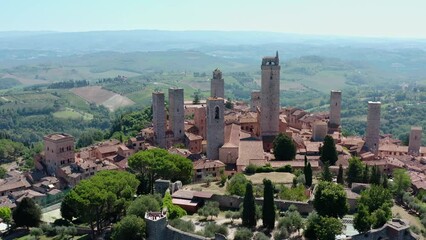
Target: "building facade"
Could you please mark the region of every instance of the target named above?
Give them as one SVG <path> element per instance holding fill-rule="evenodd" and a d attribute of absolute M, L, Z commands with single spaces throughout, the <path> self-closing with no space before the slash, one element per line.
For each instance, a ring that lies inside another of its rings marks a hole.
<path fill-rule="evenodd" d="M 183 140 L 184 134 L 184 118 L 185 120 L 184 113 L 184 90 L 180 88 L 172 88 L 170 89 L 169 90 L 169 122 L 170 128 L 173 132 L 174 134 L 174 138 L 177 140 Z"/>
<path fill-rule="evenodd" d="M 207 101 L 207 147 L 206 151 L 208 159 L 213 160 L 219 160 L 219 149 L 224 143 L 224 98 L 208 98 Z"/>
<path fill-rule="evenodd" d="M 45 156 L 43 162 L 49 173 L 54 173 L 58 167 L 68 164 L 75 162 L 74 145 L 74 137 L 68 134 L 62 133 L 54 133 L 56 134 L 51 134 L 44 137 L 44 152 Z"/>
<path fill-rule="evenodd" d="M 224 98 L 224 80 L 222 77 L 222 73 L 219 69 L 215 69 L 213 72 L 213 77 L 211 80 L 211 97 L 214 98 Z"/>

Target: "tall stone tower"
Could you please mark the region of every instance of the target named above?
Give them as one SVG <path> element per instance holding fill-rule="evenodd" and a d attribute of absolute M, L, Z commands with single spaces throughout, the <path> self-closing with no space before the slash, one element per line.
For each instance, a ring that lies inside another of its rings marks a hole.
<path fill-rule="evenodd" d="M 379 146 L 380 121 L 381 109 L 381 103 L 379 102 L 375 102 L 369 101 L 368 104 L 367 126 L 366 132 L 365 145 L 368 149 L 370 151 L 375 154 L 379 153 L 378 152 Z"/>
<path fill-rule="evenodd" d="M 62 133 L 58 133 L 54 134 L 51 134 L 44 137 L 44 149 L 45 157 L 43 161 L 49 173 L 55 173 L 56 169 L 64 165 L 76 162 L 75 161 L 74 144 L 74 137 L 68 134 Z"/>
<path fill-rule="evenodd" d="M 196 127 L 197 127 L 199 131 L 199 135 L 205 139 L 206 139 L 206 107 L 202 106 L 201 107 L 195 108 L 194 115 L 194 123 Z"/>
<path fill-rule="evenodd" d="M 207 101 L 207 158 L 213 160 L 219 160 L 219 149 L 224 143 L 224 98 L 208 98 Z"/>
<path fill-rule="evenodd" d="M 341 122 L 341 102 L 342 98 L 341 91 L 337 91 L 333 90 L 331 91 L 330 100 L 330 107 L 329 126 L 330 130 L 338 130 L 340 126 Z"/>
<path fill-rule="evenodd" d="M 418 155 L 420 150 L 421 144 L 422 131 L 422 127 L 411 127 L 411 130 L 409 140 L 408 154 Z"/>
<path fill-rule="evenodd" d="M 161 148 L 165 148 L 166 146 L 166 138 L 165 134 L 166 130 L 166 119 L 165 102 L 165 98 L 164 93 L 160 92 L 152 92 L 153 117 L 154 139 L 157 145 Z"/>
<path fill-rule="evenodd" d="M 213 77 L 211 80 L 211 97 L 214 98 L 224 98 L 224 80 L 222 77 L 222 73 L 219 69 L 215 69 L 213 72 Z"/>
<path fill-rule="evenodd" d="M 170 127 L 174 134 L 175 139 L 177 139 L 182 140 L 184 135 L 184 90 L 180 88 L 170 88 L 169 91 L 169 123 Z"/>
<path fill-rule="evenodd" d="M 280 69 L 278 51 L 275 57 L 265 57 L 262 59 L 261 72 L 261 119 L 260 123 L 261 135 L 264 145 L 265 150 L 267 150 L 274 139 L 279 132 L 279 123 L 280 101 Z"/>
<path fill-rule="evenodd" d="M 261 92 L 259 91 L 252 91 L 251 94 L 251 98 L 250 111 L 255 112 L 257 108 L 261 106 Z"/>

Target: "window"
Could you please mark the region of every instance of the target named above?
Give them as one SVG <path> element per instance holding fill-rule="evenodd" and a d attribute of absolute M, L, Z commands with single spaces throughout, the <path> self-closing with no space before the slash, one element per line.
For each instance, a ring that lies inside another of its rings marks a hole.
<path fill-rule="evenodd" d="M 215 119 L 219 119 L 220 118 L 219 113 L 219 108 L 217 105 L 215 108 Z"/>

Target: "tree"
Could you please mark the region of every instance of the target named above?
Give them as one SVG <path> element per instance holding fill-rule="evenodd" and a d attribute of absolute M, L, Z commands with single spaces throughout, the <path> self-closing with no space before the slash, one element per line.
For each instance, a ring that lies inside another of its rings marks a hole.
<path fill-rule="evenodd" d="M 344 185 L 343 169 L 342 164 L 340 164 L 339 167 L 337 178 L 337 183 Z"/>
<path fill-rule="evenodd" d="M 372 223 L 370 214 L 367 207 L 363 205 L 358 206 L 358 210 L 354 217 L 354 228 L 361 233 L 363 233 L 369 231 Z"/>
<path fill-rule="evenodd" d="M 200 102 L 200 92 L 199 90 L 195 92 L 194 91 L 193 98 L 193 104 L 199 104 Z"/>
<path fill-rule="evenodd" d="M 404 192 L 406 192 L 411 185 L 411 181 L 410 177 L 405 169 L 395 169 L 393 173 L 393 186 L 392 190 L 399 200 L 401 199 Z"/>
<path fill-rule="evenodd" d="M 382 184 L 383 188 L 388 188 L 388 178 L 386 174 L 383 174 L 383 180 Z"/>
<path fill-rule="evenodd" d="M 7 224 L 7 228 L 9 227 L 9 223 L 10 224 L 12 219 L 11 218 L 12 215 L 11 210 L 9 207 L 0 207 L 0 217 L 3 221 L 3 222 Z"/>
<path fill-rule="evenodd" d="M 348 211 L 348 205 L 346 197 L 346 193 L 344 190 L 342 185 L 336 184 L 329 182 L 321 181 L 318 185 L 316 192 L 315 191 L 314 207 L 320 216 L 334 217 L 338 217 L 342 218 Z"/>
<path fill-rule="evenodd" d="M 22 200 L 17 206 L 15 210 L 13 212 L 13 219 L 15 223 L 16 226 L 21 227 L 25 226 L 28 230 L 29 228 L 30 227 L 38 227 L 41 221 L 41 211 L 40 209 L 32 199 L 26 197 L 22 199 Z"/>
<path fill-rule="evenodd" d="M 362 182 L 362 176 L 364 167 L 363 164 L 359 158 L 353 157 L 350 159 L 349 160 L 349 164 L 347 172 L 347 181 L 349 186 L 351 187 L 353 182 Z"/>
<path fill-rule="evenodd" d="M 263 203 L 262 214 L 263 226 L 269 229 L 273 229 L 275 224 L 275 214 L 276 212 L 274 200 L 274 187 L 270 179 L 265 179 L 263 180 L 264 188 L 264 199 Z"/>
<path fill-rule="evenodd" d="M 308 239 L 330 240 L 334 240 L 336 235 L 340 234 L 342 231 L 343 225 L 339 219 L 331 217 L 325 217 L 319 216 L 315 211 L 308 216 L 306 225 L 306 229 L 304 232 L 304 236 Z"/>
<path fill-rule="evenodd" d="M 161 196 L 159 195 L 142 195 L 136 199 L 132 202 L 130 204 L 128 208 L 127 209 L 127 215 L 134 215 L 143 219 L 145 217 L 145 213 L 149 211 L 160 211 L 161 209 Z"/>
<path fill-rule="evenodd" d="M 39 239 L 39 237 L 43 235 L 43 230 L 39 228 L 33 228 L 30 230 L 30 234 L 32 237 L 33 235 L 35 239 Z"/>
<path fill-rule="evenodd" d="M 376 229 L 382 227 L 390 218 L 388 213 L 386 213 L 386 211 L 381 208 L 379 208 L 371 214 L 372 221 L 373 225 L 372 227 Z"/>
<path fill-rule="evenodd" d="M 335 236 L 338 235 L 342 233 L 343 224 L 342 223 L 339 219 L 331 217 L 320 217 L 320 222 L 317 228 L 316 228 L 318 240 L 333 240 L 337 237 Z"/>
<path fill-rule="evenodd" d="M 137 186 L 140 184 L 133 174 L 122 171 L 101 171 L 89 179 L 80 181 L 65 197 L 63 201 L 67 203 L 67 208 L 71 209 L 72 215 L 67 217 L 74 217 L 85 223 L 88 223 L 92 231 L 92 238 L 94 238 L 102 233 L 105 227 L 109 225 L 112 220 L 115 220 L 124 214 L 126 208 L 136 193 Z"/>
<path fill-rule="evenodd" d="M 253 194 L 253 188 L 251 182 L 246 183 L 246 189 L 243 204 L 242 221 L 242 225 L 246 227 L 255 227 L 256 225 L 256 211 L 255 200 Z"/>
<path fill-rule="evenodd" d="M 153 187 L 155 180 L 162 178 L 163 179 L 170 179 L 171 181 L 175 181 L 180 180 L 184 184 L 190 183 L 193 175 L 193 166 L 191 160 L 176 154 L 170 154 L 167 150 L 157 148 L 144 151 L 140 151 L 133 155 L 129 157 L 128 162 L 130 168 L 139 174 L 148 181 L 148 192 L 153 193 Z"/>
<path fill-rule="evenodd" d="M 182 231 L 191 233 L 195 231 L 195 225 L 191 222 L 193 221 L 185 221 L 181 219 L 174 219 L 170 221 L 169 220 L 169 224 L 175 228 L 176 228 Z"/>
<path fill-rule="evenodd" d="M 369 167 L 366 163 L 365 165 L 365 169 L 364 167 L 362 181 L 364 183 L 369 183 L 370 181 L 370 172 Z"/>
<path fill-rule="evenodd" d="M 213 217 L 214 216 L 218 216 L 220 212 L 219 205 L 219 203 L 214 201 L 208 201 L 204 206 L 197 211 L 197 212 L 200 216 L 204 216 L 207 219 L 210 215 L 212 219 Z"/>
<path fill-rule="evenodd" d="M 380 185 L 381 181 L 381 173 L 379 167 L 378 168 L 375 164 L 372 168 L 371 173 L 370 182 L 371 184 Z"/>
<path fill-rule="evenodd" d="M 210 223 L 207 223 L 204 229 L 204 231 L 203 235 L 210 238 L 214 237 L 216 233 L 223 234 L 221 235 L 227 236 L 228 234 L 228 228 L 224 225 L 219 225 L 213 222 L 208 222 Z"/>
<path fill-rule="evenodd" d="M 308 164 L 306 168 L 305 178 L 306 186 L 311 187 L 312 185 L 312 168 L 310 162 L 308 162 Z"/>
<path fill-rule="evenodd" d="M 113 225 L 112 232 L 112 239 L 115 240 L 120 240 L 124 239 L 129 240 L 135 240 L 144 239 L 146 235 L 146 224 L 144 220 L 134 215 L 130 215 L 125 217 L 117 223 Z"/>
<path fill-rule="evenodd" d="M 4 179 L 6 177 L 7 171 L 3 166 L 0 166 L 0 179 Z"/>
<path fill-rule="evenodd" d="M 274 140 L 273 143 L 273 147 L 274 155 L 276 160 L 293 160 L 296 154 L 296 146 L 291 138 L 284 134 L 280 133 Z"/>
<path fill-rule="evenodd" d="M 295 232 L 297 231 L 297 232 L 304 227 L 304 224 L 303 219 L 297 209 L 294 205 L 290 205 L 290 206 L 286 212 L 285 212 L 283 217 L 279 219 L 278 223 L 278 227 L 282 233 L 282 235 L 286 235 L 287 234 L 291 235 Z M 284 227 L 285 231 L 282 231 Z"/>
<path fill-rule="evenodd" d="M 163 208 L 166 207 L 167 209 L 167 218 L 170 219 L 176 219 L 186 215 L 187 214 L 185 210 L 179 206 L 173 204 L 172 202 L 172 198 L 169 192 L 167 191 L 163 199 Z"/>
<path fill-rule="evenodd" d="M 320 158 L 323 163 L 327 163 L 330 165 L 335 165 L 336 161 L 338 160 L 338 156 L 335 144 L 333 138 L 329 135 L 327 135 L 324 139 L 323 145 L 321 149 L 321 154 Z"/>
<path fill-rule="evenodd" d="M 234 239 L 235 240 L 247 240 L 252 238 L 253 237 L 253 233 L 250 229 L 246 228 L 240 228 L 235 232 Z"/>
<path fill-rule="evenodd" d="M 232 195 L 243 196 L 244 196 L 247 183 L 249 182 L 244 175 L 245 174 L 239 173 L 237 173 L 231 178 L 227 185 L 227 192 Z"/>
<path fill-rule="evenodd" d="M 332 177 L 332 173 L 330 171 L 328 162 L 326 162 L 323 167 L 323 171 L 321 175 L 323 181 L 333 182 L 331 181 L 333 181 Z"/>

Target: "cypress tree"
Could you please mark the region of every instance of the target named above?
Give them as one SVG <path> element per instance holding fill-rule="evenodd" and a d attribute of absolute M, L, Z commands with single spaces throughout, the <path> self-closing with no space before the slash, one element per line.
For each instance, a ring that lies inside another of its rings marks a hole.
<path fill-rule="evenodd" d="M 386 174 L 383 174 L 383 180 L 382 184 L 383 188 L 387 189 L 388 187 L 388 178 Z"/>
<path fill-rule="evenodd" d="M 369 167 L 366 163 L 365 166 L 365 168 L 363 172 L 363 177 L 362 179 L 363 183 L 369 183 L 370 179 L 370 174 Z"/>
<path fill-rule="evenodd" d="M 320 158 L 323 163 L 327 163 L 330 165 L 335 165 L 336 161 L 338 160 L 338 156 L 334 140 L 331 136 L 327 135 L 324 139 L 323 145 L 321 149 L 321 154 Z"/>
<path fill-rule="evenodd" d="M 329 164 L 327 163 L 325 163 L 324 167 L 323 165 L 322 180 L 330 182 L 332 182 L 332 175 L 329 168 Z"/>
<path fill-rule="evenodd" d="M 337 177 L 337 183 L 344 185 L 343 170 L 343 168 L 341 164 L 340 163 Z"/>
<path fill-rule="evenodd" d="M 253 194 L 253 190 L 252 183 L 250 182 L 246 184 L 246 189 L 243 203 L 242 222 L 243 226 L 248 227 L 255 227 L 256 225 L 256 211 L 255 200 Z"/>
<path fill-rule="evenodd" d="M 381 179 L 381 175 L 380 170 L 375 164 L 372 168 L 370 182 L 371 184 L 380 185 Z"/>
<path fill-rule="evenodd" d="M 263 203 L 262 214 L 263 226 L 271 230 L 274 229 L 275 221 L 275 210 L 274 195 L 273 197 L 274 192 L 273 185 L 270 179 L 265 179 L 263 180 L 264 188 L 264 199 Z"/>
<path fill-rule="evenodd" d="M 310 187 L 311 185 L 312 187 L 312 168 L 310 162 L 309 162 L 306 168 L 305 178 L 305 182 L 306 186 Z"/>

